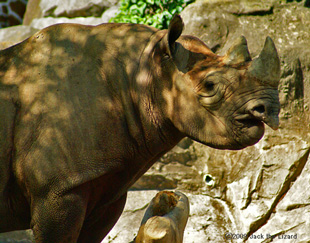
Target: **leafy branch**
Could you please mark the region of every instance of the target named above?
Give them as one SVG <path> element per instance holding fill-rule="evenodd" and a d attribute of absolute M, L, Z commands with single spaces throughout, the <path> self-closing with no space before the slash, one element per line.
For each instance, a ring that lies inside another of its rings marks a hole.
<path fill-rule="evenodd" d="M 110 22 L 121 23 L 129 23 L 144 24 L 152 26 L 160 29 L 164 29 L 168 28 L 170 21 L 175 14 L 179 14 L 186 6 L 195 1 L 193 0 L 139 0 L 122 0 L 118 15 L 110 19 Z"/>

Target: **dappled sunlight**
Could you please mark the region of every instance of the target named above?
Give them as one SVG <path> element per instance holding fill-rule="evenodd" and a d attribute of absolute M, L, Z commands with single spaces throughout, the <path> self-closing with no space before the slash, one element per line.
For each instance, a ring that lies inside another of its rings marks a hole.
<path fill-rule="evenodd" d="M 111 24 L 95 27 L 65 24 L 50 27 L 39 32 L 24 42 L 5 50 L 0 53 L 0 79 L 2 84 L 8 87 L 18 87 L 16 95 L 8 89 L 5 94 L 9 100 L 13 97 L 20 106 L 16 112 L 13 103 L 7 104 L 14 109 L 6 111 L 13 116 L 3 126 L 16 123 L 14 140 L 16 151 L 16 160 L 14 164 L 18 181 L 22 186 L 27 188 L 27 197 L 31 198 L 39 196 L 44 198 L 51 193 L 62 194 L 81 184 L 99 177 L 109 172 L 122 170 L 122 165 L 118 163 L 125 158 L 129 160 L 134 154 L 130 141 L 118 138 L 127 136 L 128 121 L 132 120 L 131 130 L 137 123 L 137 118 L 132 117 L 132 113 L 135 109 L 131 103 L 131 83 L 139 63 L 139 59 L 149 36 L 153 34 L 154 30 L 141 26 L 121 25 L 114 31 Z M 22 201 L 14 207 L 20 207 L 19 211 L 28 210 L 28 206 Z M 134 133 L 133 139 L 137 140 L 141 133 L 139 126 Z M 8 161 L 1 166 L 6 173 L 10 166 Z M 12 220 L 9 215 L 3 215 L 4 222 Z M 7 177 L 2 176 L 3 182 L 6 186 Z M 109 194 L 114 190 L 110 189 L 104 193 Z M 18 111 L 18 120 L 13 122 L 15 118 Z"/>
<path fill-rule="evenodd" d="M 32 213 L 32 225 L 35 236 L 39 239 L 58 237 L 84 238 L 93 217 L 103 223 L 100 234 L 105 235 L 121 212 L 127 191 L 150 167 L 158 159 L 186 136 L 209 146 L 220 149 L 240 149 L 256 143 L 263 134 L 262 122 L 268 123 L 269 114 L 276 113 L 269 100 L 276 101 L 274 93 L 266 83 L 259 82 L 255 76 L 256 68 L 248 58 L 244 58 L 246 45 L 238 43 L 230 49 L 225 58 L 215 55 L 206 45 L 196 38 L 188 36 L 179 38 L 183 29 L 183 22 L 177 15 L 172 21 L 168 30 L 159 31 L 147 26 L 127 24 L 104 24 L 96 26 L 86 26 L 74 24 L 59 24 L 44 29 L 23 42 L 0 52 L 0 82 L 3 87 L 16 87 L 16 93 L 9 88 L 6 92 L 9 98 L 7 107 L 12 117 L 5 123 L 13 140 L 4 148 L 14 150 L 14 156 L 4 164 L 4 170 L 8 171 L 11 165 L 14 169 L 15 186 L 24 192 L 24 199 L 14 205 L 19 215 Z M 263 97 L 254 90 L 264 84 L 267 94 Z M 271 53 L 276 63 L 276 49 L 264 51 L 264 59 Z M 57 227 L 46 227 L 62 223 L 67 229 L 60 234 Z M 28 222 L 19 223 L 18 228 L 27 228 L 31 219 L 27 217 Z M 13 217 L 8 213 L 4 213 L 5 221 L 10 221 Z M 246 71 L 249 66 L 254 70 L 251 77 Z M 116 215 L 111 218 L 109 214 L 115 208 Z M 4 212 L 5 205 L 0 205 L 0 211 Z M 10 184 L 6 177 L 5 188 Z M 56 218 L 51 211 L 59 213 Z M 48 205 L 49 210 L 41 212 Z M 14 228 L 15 220 L 10 227 Z M 94 233 L 91 237 L 99 237 Z"/>

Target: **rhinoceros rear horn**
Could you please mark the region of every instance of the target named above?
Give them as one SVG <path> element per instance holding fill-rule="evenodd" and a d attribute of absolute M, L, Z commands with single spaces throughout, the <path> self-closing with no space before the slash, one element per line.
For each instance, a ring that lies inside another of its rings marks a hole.
<path fill-rule="evenodd" d="M 169 25 L 168 30 L 168 39 L 169 47 L 171 51 L 172 53 L 174 49 L 174 47 L 175 41 L 179 38 L 183 30 L 184 25 L 182 20 L 180 16 L 179 15 L 175 15 L 172 19 Z"/>
<path fill-rule="evenodd" d="M 277 87 L 279 82 L 280 76 L 280 62 L 275 45 L 271 38 L 267 37 L 265 41 L 265 43 L 263 49 L 258 57 L 254 59 L 250 66 L 249 65 L 248 71 L 249 75 L 250 75 L 258 79 L 262 82 L 269 85 Z"/>
<path fill-rule="evenodd" d="M 246 62 L 251 60 L 247 45 L 247 42 L 244 36 L 241 36 L 235 41 L 226 53 L 223 60 L 225 64 L 230 65 L 235 65 L 242 64 Z"/>

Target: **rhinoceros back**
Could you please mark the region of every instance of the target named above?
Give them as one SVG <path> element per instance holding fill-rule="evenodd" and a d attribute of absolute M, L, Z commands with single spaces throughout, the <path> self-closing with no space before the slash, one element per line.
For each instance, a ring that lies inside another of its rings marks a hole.
<path fill-rule="evenodd" d="M 16 86 L 18 90 L 18 100 L 20 104 L 17 120 L 18 125 L 13 127 L 16 112 L 14 104 L 5 106 L 1 109 L 10 109 L 11 118 L 6 121 L 6 127 L 11 126 L 7 136 L 15 136 L 14 145 L 17 149 L 16 159 L 14 163 L 15 173 L 32 186 L 46 184 L 45 188 L 61 182 L 57 187 L 69 188 L 88 181 L 120 166 L 117 162 L 129 157 L 131 145 L 126 137 L 126 122 L 124 104 L 130 103 L 129 83 L 133 79 L 139 64 L 140 57 L 150 38 L 157 30 L 145 26 L 124 24 L 116 25 L 104 24 L 96 27 L 71 24 L 62 24 L 49 27 L 37 33 L 23 42 L 6 50 L 0 52 L 0 83 Z"/>

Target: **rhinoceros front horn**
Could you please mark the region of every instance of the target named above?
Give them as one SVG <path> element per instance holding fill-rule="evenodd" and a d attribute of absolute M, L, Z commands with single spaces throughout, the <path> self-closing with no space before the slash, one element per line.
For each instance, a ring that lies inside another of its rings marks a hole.
<path fill-rule="evenodd" d="M 251 60 L 247 45 L 247 42 L 244 36 L 241 36 L 235 41 L 226 53 L 224 57 L 224 63 L 228 65 L 235 65 L 242 64 L 246 62 Z"/>
<path fill-rule="evenodd" d="M 249 75 L 256 78 L 265 84 L 268 84 L 272 86 L 277 87 L 279 83 L 280 75 L 280 62 L 275 45 L 271 38 L 267 36 L 263 49 L 258 57 L 254 59 L 248 69 L 248 71 Z"/>

